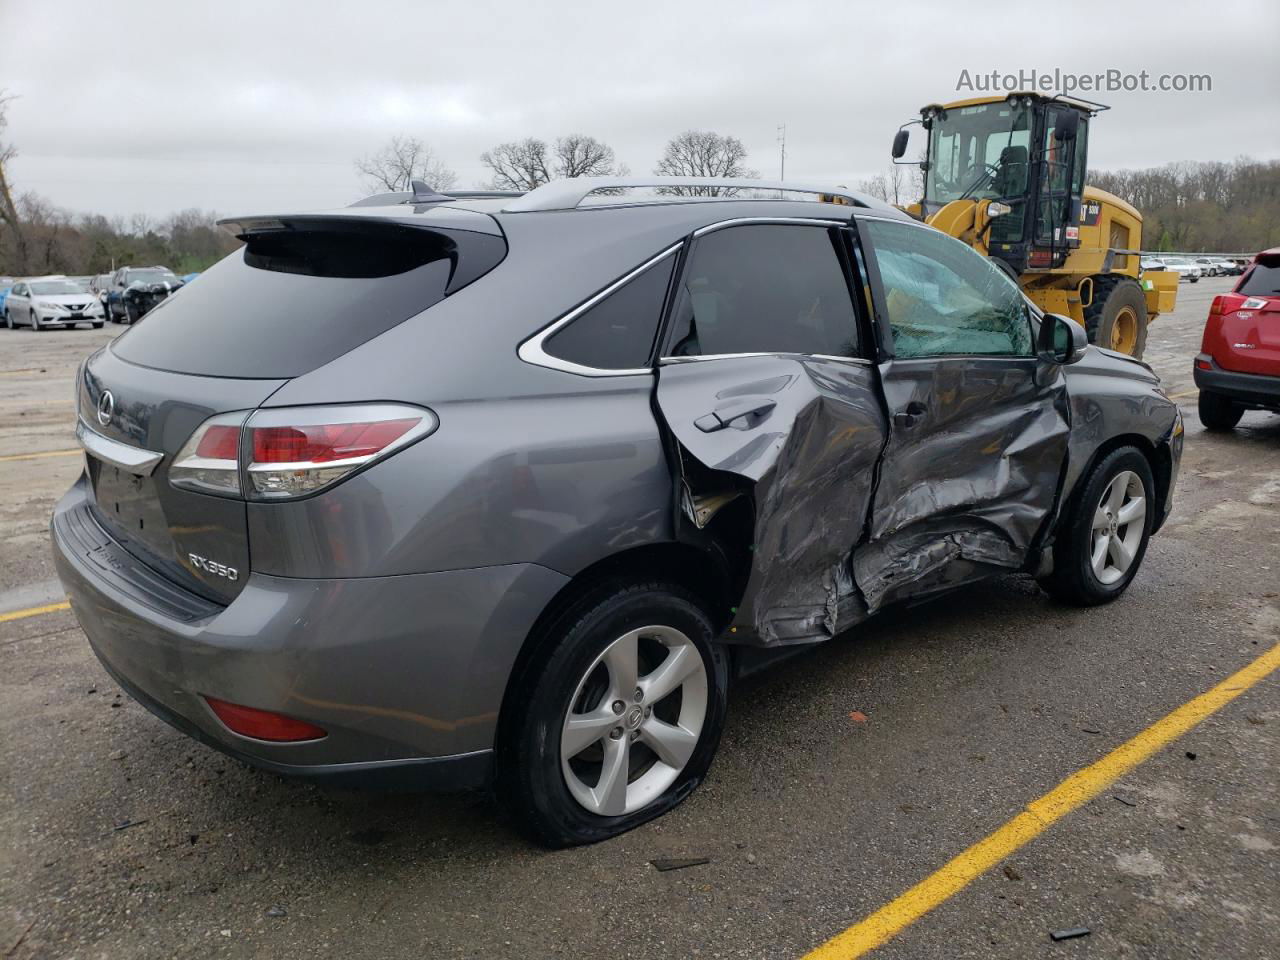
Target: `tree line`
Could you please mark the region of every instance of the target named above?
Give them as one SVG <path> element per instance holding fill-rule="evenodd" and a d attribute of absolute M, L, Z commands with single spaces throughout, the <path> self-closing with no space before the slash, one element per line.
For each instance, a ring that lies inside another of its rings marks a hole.
<path fill-rule="evenodd" d="M 1142 249 L 1159 251 L 1245 253 L 1280 246 L 1280 160 L 1260 161 L 1244 157 L 1231 162 L 1180 162 L 1141 170 L 1091 171 L 1086 181 L 1127 201 L 1143 214 Z"/>
<path fill-rule="evenodd" d="M 574 132 L 550 141 L 535 137 L 500 143 L 480 154 L 479 161 L 489 172 L 489 179 L 482 187 L 498 191 L 529 191 L 557 179 L 594 176 L 630 176 L 630 167 L 618 160 L 613 147 L 592 136 Z M 374 154 L 355 160 L 355 167 L 370 191 L 409 191 L 412 180 L 420 180 L 441 193 L 457 188 L 458 176 L 428 144 L 415 137 L 395 136 Z M 760 174 L 746 165 L 747 151 L 740 139 L 706 130 L 688 130 L 669 140 L 653 171 L 656 175 L 734 178 L 756 178 Z"/>

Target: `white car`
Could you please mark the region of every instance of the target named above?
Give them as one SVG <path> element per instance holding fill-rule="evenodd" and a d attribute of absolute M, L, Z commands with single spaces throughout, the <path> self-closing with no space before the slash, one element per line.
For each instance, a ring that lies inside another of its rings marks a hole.
<path fill-rule="evenodd" d="M 1149 271 L 1163 271 L 1167 269 L 1165 262 L 1163 260 L 1151 258 L 1152 259 L 1142 259 L 1140 262 L 1140 270 L 1144 272 Z"/>
<path fill-rule="evenodd" d="M 1180 280 L 1186 279 L 1193 283 L 1198 282 L 1202 275 L 1202 271 L 1200 266 L 1187 258 L 1181 258 L 1171 257 L 1164 260 L 1166 270 L 1177 272 Z"/>
<path fill-rule="evenodd" d="M 1221 273 L 1221 269 L 1216 259 L 1208 257 L 1195 258 L 1194 263 L 1201 268 L 1202 276 L 1210 277 L 1217 276 Z"/>
<path fill-rule="evenodd" d="M 70 328 L 82 323 L 90 323 L 95 329 L 104 326 L 105 319 L 101 303 L 77 282 L 63 277 L 42 277 L 21 280 L 14 284 L 5 301 L 5 324 L 11 329 L 21 325 L 28 325 L 39 331 L 56 327 Z"/>

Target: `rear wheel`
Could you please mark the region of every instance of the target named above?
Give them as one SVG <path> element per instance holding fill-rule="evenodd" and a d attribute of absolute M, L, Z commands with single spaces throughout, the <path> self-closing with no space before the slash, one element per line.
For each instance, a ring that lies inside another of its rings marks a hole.
<path fill-rule="evenodd" d="M 1238 424 L 1244 412 L 1243 408 L 1223 395 L 1201 390 L 1198 397 L 1198 416 L 1203 426 L 1209 431 L 1230 431 Z"/>
<path fill-rule="evenodd" d="M 717 747 L 725 715 L 728 671 L 724 652 L 712 644 L 711 621 L 692 595 L 674 584 L 611 584 L 591 592 L 560 617 L 547 633 L 542 655 L 519 680 L 514 695 L 514 717 L 500 744 L 498 777 L 501 795 L 522 827 L 543 843 L 559 847 L 599 841 L 623 833 L 671 809 L 692 792 L 704 777 Z"/>
<path fill-rule="evenodd" d="M 1108 603 L 1123 593 L 1138 571 L 1144 557 L 1155 518 L 1154 481 L 1149 463 L 1140 450 L 1126 446 L 1109 453 L 1093 468 L 1061 522 L 1054 548 L 1054 571 L 1039 583 L 1054 598 L 1083 607 Z"/>
<path fill-rule="evenodd" d="M 1145 348 L 1148 322 L 1145 294 L 1136 281 L 1128 277 L 1095 277 L 1092 303 L 1084 311 L 1085 324 L 1090 342 L 1140 359 Z"/>

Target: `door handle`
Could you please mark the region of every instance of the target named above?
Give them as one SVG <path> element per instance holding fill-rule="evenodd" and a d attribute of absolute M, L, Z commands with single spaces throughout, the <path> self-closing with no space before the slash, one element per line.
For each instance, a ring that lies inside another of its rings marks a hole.
<path fill-rule="evenodd" d="M 717 406 L 715 410 L 696 419 L 693 423 L 703 432 L 714 432 L 725 428 L 734 421 L 748 416 L 765 414 L 776 406 L 776 401 L 769 399 L 744 397 L 732 400 Z"/>
<path fill-rule="evenodd" d="M 927 407 L 919 401 L 910 401 L 903 410 L 894 414 L 892 420 L 895 427 L 910 428 L 927 412 Z"/>

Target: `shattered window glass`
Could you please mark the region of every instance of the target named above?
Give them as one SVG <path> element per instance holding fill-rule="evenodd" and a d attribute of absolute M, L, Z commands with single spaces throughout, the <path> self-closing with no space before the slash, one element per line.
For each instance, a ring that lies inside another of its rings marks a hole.
<path fill-rule="evenodd" d="M 931 229 L 884 221 L 864 221 L 859 227 L 869 232 L 881 277 L 896 356 L 902 357 L 963 355 L 1028 356 L 1033 355 L 1031 325 L 1021 292 L 999 268 L 964 244 Z"/>
<path fill-rule="evenodd" d="M 673 321 L 672 356 L 703 356 L 744 353 L 802 353 L 845 357 L 857 355 L 857 326 L 848 284 L 836 251 L 837 236 L 826 227 L 776 224 L 733 226 L 700 238 L 682 279 L 681 296 Z"/>

